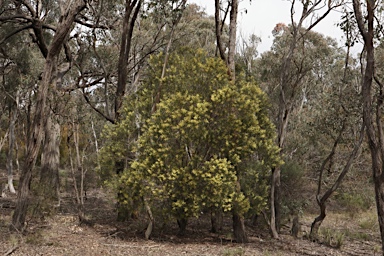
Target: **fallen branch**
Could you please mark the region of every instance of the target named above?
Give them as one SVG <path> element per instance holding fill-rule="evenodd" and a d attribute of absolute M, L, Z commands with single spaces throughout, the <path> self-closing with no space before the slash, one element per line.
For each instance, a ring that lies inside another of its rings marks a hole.
<path fill-rule="evenodd" d="M 15 252 L 19 247 L 20 246 L 15 246 L 13 247 L 7 251 L 7 252 L 2 255 L 4 256 L 8 256 Z"/>
<path fill-rule="evenodd" d="M 136 246 L 134 245 L 118 244 L 103 244 L 101 245 L 110 246 L 122 247 L 131 248 L 152 248 L 159 247 L 160 245 L 144 246 L 139 246 L 141 245 Z"/>

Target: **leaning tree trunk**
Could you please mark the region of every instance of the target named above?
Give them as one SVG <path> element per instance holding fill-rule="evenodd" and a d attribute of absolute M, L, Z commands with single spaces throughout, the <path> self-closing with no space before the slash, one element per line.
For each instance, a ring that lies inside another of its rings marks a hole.
<path fill-rule="evenodd" d="M 32 172 L 36 162 L 41 144 L 42 143 L 43 131 L 47 117 L 47 108 L 46 99 L 49 87 L 55 88 L 57 64 L 57 59 L 64 43 L 70 31 L 75 20 L 76 15 L 86 7 L 86 1 L 82 0 L 73 0 L 68 7 L 66 13 L 62 13 L 59 24 L 57 25 L 55 34 L 50 44 L 47 56 L 45 60 L 45 65 L 42 79 L 37 92 L 36 106 L 34 112 L 30 135 L 27 142 L 27 149 L 26 156 L 20 179 L 18 193 L 18 198 L 15 210 L 12 219 L 11 230 L 16 230 L 20 231 L 24 229 L 25 221 L 28 207 L 31 199 L 30 196 L 30 188 L 32 176 Z"/>
<path fill-rule="evenodd" d="M 60 152 L 59 148 L 60 142 L 60 126 L 52 116 L 54 112 L 50 111 L 48 115 L 46 124 L 44 130 L 45 135 L 42 153 L 41 160 L 40 183 L 40 188 L 42 193 L 42 196 L 46 199 L 59 202 L 60 201 L 59 194 L 59 172 Z"/>
<path fill-rule="evenodd" d="M 375 72 L 374 57 L 374 35 L 375 31 L 374 26 L 374 11 L 376 7 L 376 0 L 367 0 L 366 3 L 367 14 L 362 15 L 361 4 L 359 0 L 353 0 L 353 5 L 355 17 L 358 25 L 359 30 L 363 38 L 366 52 L 366 64 L 363 76 L 362 83 L 363 120 L 366 127 L 366 133 L 371 154 L 373 178 L 374 182 L 377 211 L 379 224 L 382 243 L 382 252 L 384 256 L 384 175 L 383 171 L 384 157 L 384 147 L 383 149 L 384 138 L 382 122 L 382 115 L 383 99 L 384 95 L 383 90 L 383 85 L 379 80 L 375 79 L 379 86 L 379 93 L 373 97 L 372 86 Z M 377 100 L 377 102 L 373 102 L 373 98 Z M 376 114 L 376 120 L 374 117 Z"/>
<path fill-rule="evenodd" d="M 46 60 L 43 79 L 41 84 L 38 90 L 37 97 L 36 107 L 33 119 L 32 130 L 31 135 L 27 143 L 27 152 L 25 162 L 21 173 L 18 192 L 18 201 L 12 219 L 12 224 L 11 229 L 21 231 L 24 227 L 28 206 L 31 199 L 29 195 L 33 169 L 35 165 L 42 140 L 43 130 L 46 120 L 46 99 L 48 88 L 56 67 L 56 56 L 52 56 L 52 58 Z"/>
<path fill-rule="evenodd" d="M 272 173 L 270 193 L 270 205 L 271 209 L 270 226 L 271 231 L 273 238 L 278 239 L 279 235 L 281 219 L 281 169 L 279 166 L 272 169 Z M 280 156 L 283 157 L 283 152 L 287 130 L 288 123 L 291 110 L 292 110 L 290 104 L 287 103 L 285 97 L 284 88 L 286 87 L 285 82 L 282 82 L 279 100 L 279 105 L 278 128 L 278 141 L 277 143 L 280 149 Z M 283 80 L 287 79 L 284 76 L 282 79 Z M 286 60 L 290 62 L 290 59 Z"/>
<path fill-rule="evenodd" d="M 279 111 L 277 119 L 278 137 L 278 145 L 281 149 L 280 154 L 284 154 L 284 139 L 287 133 L 287 125 L 289 120 L 289 116 L 293 109 L 293 103 L 295 96 L 295 94 L 289 84 L 289 73 L 293 64 L 292 59 L 295 53 L 299 41 L 307 32 L 311 30 L 329 14 L 331 10 L 342 4 L 337 2 L 329 1 L 327 5 L 323 5 L 323 1 L 319 0 L 315 1 L 301 1 L 302 5 L 302 12 L 298 22 L 293 21 L 296 13 L 295 1 L 291 1 L 291 15 L 292 39 L 290 42 L 289 50 L 283 59 L 280 72 L 279 91 Z M 280 179 L 280 167 L 276 167 L 272 172 L 270 198 L 271 213 L 270 226 L 273 237 L 277 239 L 280 227 L 281 212 L 280 211 L 281 198 Z M 326 12 L 313 19 L 313 13 L 323 8 L 323 6 L 327 8 Z M 309 16 L 311 20 L 309 26 L 303 30 L 303 25 L 305 21 Z M 293 85 L 298 87 L 298 84 Z"/>
<path fill-rule="evenodd" d="M 313 240 L 318 240 L 318 232 L 321 225 L 326 216 L 326 205 L 327 201 L 333 194 L 338 188 L 341 184 L 344 178 L 349 171 L 355 158 L 356 158 L 359 151 L 364 138 L 365 129 L 365 125 L 362 124 L 359 137 L 343 169 L 340 173 L 338 177 L 332 186 L 320 197 L 321 189 L 323 181 L 322 177 L 325 169 L 326 164 L 332 159 L 334 154 L 335 154 L 336 148 L 339 142 L 342 138 L 342 135 L 344 131 L 345 125 L 343 127 L 340 131 L 338 136 L 329 155 L 324 161 L 321 167 L 319 176 L 318 185 L 318 191 L 316 197 L 318 205 L 320 209 L 320 213 L 314 220 L 311 226 L 310 237 Z"/>

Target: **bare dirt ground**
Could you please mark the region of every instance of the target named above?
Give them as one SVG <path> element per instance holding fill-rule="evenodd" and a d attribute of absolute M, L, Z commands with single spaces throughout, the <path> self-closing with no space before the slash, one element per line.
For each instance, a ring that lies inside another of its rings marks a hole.
<path fill-rule="evenodd" d="M 170 223 L 161 228 L 157 226 L 152 240 L 143 240 L 143 233 L 145 226 L 145 219 L 121 223 L 115 221 L 116 217 L 112 197 L 106 193 L 95 191 L 88 197 L 85 205 L 88 218 L 92 221 L 92 225 L 79 225 L 73 199 L 69 197 L 65 197 L 62 205 L 54 215 L 48 218 L 36 220 L 29 220 L 26 234 L 10 233 L 8 229 L 15 203 L 15 197 L 0 198 L 0 252 L 4 255 L 77 255 L 85 256 L 110 255 L 162 255 L 176 256 L 183 255 L 222 255 L 226 256 L 245 255 L 325 255 L 381 255 L 381 250 L 376 220 L 373 210 L 352 215 L 342 214 L 329 214 L 323 224 L 323 243 L 316 243 L 303 238 L 296 239 L 289 235 L 288 228 L 285 227 L 279 240 L 271 239 L 268 232 L 265 228 L 246 226 L 250 237 L 250 244 L 238 244 L 231 241 L 230 219 L 225 221 L 224 230 L 219 234 L 213 234 L 209 232 L 210 225 L 208 217 L 190 220 L 186 234 L 182 237 L 177 236 L 177 226 Z M 302 220 L 304 238 L 314 216 L 305 216 Z M 337 241 L 341 242 L 341 248 L 335 248 Z"/>

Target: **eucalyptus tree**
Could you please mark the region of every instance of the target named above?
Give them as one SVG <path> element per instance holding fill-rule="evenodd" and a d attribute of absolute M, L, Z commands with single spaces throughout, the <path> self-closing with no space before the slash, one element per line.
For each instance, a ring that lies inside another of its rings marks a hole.
<path fill-rule="evenodd" d="M 13 179 L 15 156 L 15 146 L 17 142 L 16 131 L 16 127 L 20 109 L 19 102 L 20 104 L 20 96 L 22 88 L 21 84 L 23 80 L 28 80 L 31 70 L 30 66 L 32 61 L 30 52 L 28 49 L 16 50 L 13 44 L 18 45 L 14 42 L 9 44 L 1 46 L 4 55 L 2 59 L 2 73 L 1 90 L 4 96 L 3 103 L 4 103 L 3 114 L 8 114 L 8 116 L 3 119 L 3 124 L 8 124 L 8 128 L 4 129 L 4 131 L 8 131 L 4 134 L 4 142 L 7 136 L 8 138 L 8 148 L 6 165 L 8 180 L 8 188 L 11 193 L 16 193 L 13 184 Z M 19 37 L 16 40 L 23 42 L 23 39 Z"/>
<path fill-rule="evenodd" d="M 214 16 L 209 15 L 199 6 L 195 4 L 188 4 L 185 9 L 181 18 L 180 22 L 178 26 L 178 30 L 173 44 L 173 48 L 176 49 L 181 47 L 186 46 L 193 48 L 198 48 L 205 49 L 210 56 L 215 56 L 216 50 L 215 20 Z M 229 26 L 225 25 L 224 30 L 222 37 L 226 40 L 228 37 L 228 27 Z"/>
<path fill-rule="evenodd" d="M 12 16 L 5 17 L 12 5 L 12 1 L 4 1 L 0 7 L 3 13 L 0 24 L 1 30 L 0 34 L 1 84 L 2 97 L 3 114 L 9 113 L 8 119 L 1 122 L 4 124 L 9 124 L 8 128 L 4 130 L 8 136 L 8 146 L 7 163 L 8 181 L 9 189 L 14 193 L 13 183 L 12 180 L 14 167 L 13 163 L 16 163 L 16 167 L 19 168 L 18 157 L 18 145 L 24 146 L 25 138 L 21 138 L 22 134 L 27 134 L 29 129 L 28 118 L 27 112 L 31 105 L 30 97 L 32 97 L 35 85 L 43 66 L 43 62 L 39 55 L 39 51 L 32 47 L 26 47 L 26 45 L 32 45 L 31 41 L 29 37 L 26 33 L 20 33 L 20 23 L 12 20 Z"/>
<path fill-rule="evenodd" d="M 47 59 L 53 36 L 57 29 L 58 17 L 69 9 L 64 3 L 36 1 L 37 2 L 23 1 L 6 1 L 2 7 L 3 11 L 0 20 L 5 25 L 12 24 L 12 29 L 2 36 L 2 44 L 8 43 L 21 35 L 23 35 L 27 44 L 35 46 L 40 51 L 41 57 Z M 57 88 L 50 86 L 45 97 L 52 100 L 47 101 L 49 111 L 43 115 L 47 115 L 47 123 L 43 122 L 44 130 L 44 135 L 42 140 L 43 146 L 41 157 L 41 162 L 40 181 L 42 185 L 42 193 L 46 193 L 45 198 L 58 198 L 58 188 L 59 184 L 58 177 L 59 155 L 59 149 L 60 127 L 58 124 L 57 117 L 53 111 L 59 112 L 60 102 L 55 94 Z M 63 59 L 60 55 L 58 63 L 53 64 L 60 67 L 55 67 L 52 75 L 56 81 L 59 87 L 62 82 L 62 78 L 72 66 L 72 55 L 71 50 L 68 45 L 69 38 L 68 36 L 62 40 L 65 50 Z M 34 55 L 37 64 L 40 56 Z M 78 19 L 80 23 L 85 24 Z M 34 78 L 37 80 L 38 76 Z M 31 95 L 35 94 L 30 92 Z"/>
<path fill-rule="evenodd" d="M 302 42 L 305 42 L 307 34 L 333 10 L 341 5 L 343 1 L 327 1 L 321 0 L 311 1 L 307 0 L 298 2 L 294 1 L 291 2 L 291 23 L 288 27 L 283 24 L 278 24 L 273 32 L 277 36 L 281 36 L 278 34 L 290 34 L 284 45 L 286 47 L 277 65 L 278 69 L 277 80 L 279 94 L 276 121 L 277 131 L 277 144 L 281 149 L 281 154 L 284 154 L 285 141 L 287 136 L 289 119 L 295 106 L 295 98 L 297 98 L 301 90 L 298 88 L 303 81 L 304 76 L 299 74 L 292 76 L 291 70 L 296 68 L 300 70 L 302 68 L 304 72 L 308 72 L 307 68 L 301 62 L 295 63 L 294 61 L 297 55 L 301 55 L 300 47 Z M 278 238 L 278 234 L 280 226 L 281 212 L 280 205 L 281 199 L 280 186 L 281 172 L 280 168 L 272 169 L 271 190 L 271 212 L 270 225 L 272 234 L 274 238 Z M 302 10 L 297 22 L 295 21 L 297 5 L 299 5 Z M 305 27 L 306 20 L 309 24 Z"/>
<path fill-rule="evenodd" d="M 290 117 L 294 111 L 300 109 L 304 102 L 309 100 L 314 95 L 316 81 L 322 81 L 318 79 L 312 80 L 316 74 L 319 78 L 325 75 L 321 73 L 332 59 L 330 55 L 334 54 L 336 43 L 329 38 L 325 38 L 320 34 L 310 31 L 319 21 L 327 15 L 334 6 L 329 6 L 327 12 L 314 23 L 307 28 L 303 27 L 303 22 L 313 14 L 322 1 L 317 1 L 312 5 L 309 1 L 303 10 L 299 23 L 295 24 L 293 13 L 291 14 L 292 24 L 288 26 L 284 24 L 277 24 L 273 32 L 275 38 L 271 51 L 267 52 L 261 56 L 260 64 L 262 81 L 271 86 L 264 87 L 268 94 L 278 99 L 273 107 L 273 113 L 276 113 L 274 118 L 278 133 L 277 143 L 281 150 L 281 154 L 284 155 Z M 271 196 L 271 228 L 273 237 L 277 238 L 278 234 L 281 216 L 280 167 L 272 171 Z M 292 8 L 296 7 L 292 2 Z"/>
<path fill-rule="evenodd" d="M 349 173 L 354 170 L 353 163 L 359 156 L 360 160 L 364 155 L 360 150 L 364 137 L 365 126 L 362 121 L 362 116 L 360 98 L 361 87 L 359 78 L 360 72 L 357 59 L 351 55 L 351 49 L 357 41 L 358 36 L 356 30 L 357 26 L 352 17 L 353 13 L 348 10 L 348 6 L 344 6 L 344 14 L 338 26 L 345 32 L 345 45 L 346 51 L 341 52 L 336 60 L 335 65 L 331 67 L 327 73 L 327 79 L 332 82 L 319 91 L 319 96 L 316 104 L 310 108 L 310 112 L 305 116 L 310 118 L 305 120 L 310 131 L 304 134 L 310 134 L 310 141 L 314 144 L 311 151 L 317 151 L 321 154 L 322 161 L 315 167 L 318 177 L 316 197 L 316 201 L 319 207 L 319 214 L 314 220 L 311 226 L 310 238 L 314 240 L 318 240 L 318 232 L 321 225 L 326 216 L 327 202 L 338 188 L 339 189 Z M 360 165 L 356 168 L 365 168 Z"/>
<path fill-rule="evenodd" d="M 257 77 L 257 68 L 258 68 L 256 63 L 257 61 L 258 52 L 257 48 L 260 42 L 261 42 L 261 38 L 260 38 L 254 34 L 252 34 L 247 38 L 243 38 L 245 37 L 241 36 L 241 40 L 238 44 L 238 49 L 236 57 L 236 64 L 238 65 L 238 69 L 241 69 L 245 74 L 248 80 L 249 79 L 256 79 Z"/>
<path fill-rule="evenodd" d="M 235 73 L 235 58 L 236 50 L 237 28 L 237 21 L 239 2 L 238 0 L 229 0 L 223 1 L 219 0 L 215 0 L 215 31 L 216 36 L 217 50 L 221 59 L 227 64 L 228 68 L 228 73 L 231 80 L 235 81 L 236 74 Z M 228 42 L 224 41 L 223 34 L 224 28 L 228 18 L 229 13 L 229 23 Z M 226 54 L 226 50 L 229 52 Z"/>
<path fill-rule="evenodd" d="M 127 1 L 112 2 L 108 1 L 92 2 L 90 10 L 86 15 L 88 24 L 80 23 L 90 29 L 77 30 L 71 47 L 77 49 L 74 60 L 76 69 L 72 70 L 73 77 L 72 81 L 63 86 L 63 90 L 68 92 L 76 90 L 82 91 L 84 99 L 90 106 L 94 110 L 109 122 L 114 123 L 120 122 L 120 115 L 123 99 L 128 95 L 135 92 L 140 85 L 141 75 L 146 66 L 146 62 L 151 53 L 162 51 L 169 52 L 172 42 L 176 37 L 177 27 L 186 5 L 186 1 Z M 123 162 L 115 163 L 115 171 L 120 174 L 127 163 Z M 124 220 L 128 215 L 122 210 L 118 210 L 118 219 Z M 164 62 L 166 68 L 166 56 Z"/>
<path fill-rule="evenodd" d="M 94 16 L 92 30 L 85 30 L 78 34 L 77 46 L 79 50 L 80 62 L 78 66 L 81 76 L 77 83 L 77 88 L 83 89 L 87 87 L 96 86 L 98 91 L 104 86 L 104 94 L 103 105 L 105 109 L 101 109 L 89 97 L 89 91 L 84 90 L 84 97 L 91 107 L 111 123 L 120 122 L 119 112 L 122 106 L 122 102 L 125 96 L 135 90 L 140 80 L 140 75 L 145 64 L 147 58 L 152 52 L 166 51 L 171 45 L 176 27 L 186 6 L 186 0 L 159 1 L 128 0 L 126 1 L 119 1 L 112 4 L 108 2 L 102 2 L 93 8 Z M 76 89 L 70 87 L 65 90 L 71 90 Z M 121 16 L 116 19 L 116 13 Z M 90 60 L 84 56 L 90 56 Z M 80 54 L 84 54 L 82 58 Z"/>
<path fill-rule="evenodd" d="M 309 134 L 309 143 L 313 144 L 310 150 L 312 155 L 320 154 L 323 160 L 318 164 L 314 164 L 318 177 L 316 197 L 316 201 L 319 207 L 319 214 L 314 220 L 311 226 L 310 238 L 314 240 L 318 240 L 318 232 L 320 227 L 326 216 L 326 210 L 328 201 L 335 192 L 341 186 L 349 172 L 353 170 L 353 164 L 357 157 L 362 155 L 360 150 L 364 137 L 365 127 L 361 119 L 360 88 L 358 81 L 359 72 L 355 66 L 344 63 L 340 57 L 337 65 L 331 67 L 328 79 L 334 83 L 318 91 L 319 96 L 315 104 L 311 104 L 305 116 L 305 121 L 308 125 L 309 132 L 303 134 Z M 345 58 L 352 62 L 353 58 Z"/>
<path fill-rule="evenodd" d="M 381 77 L 376 74 L 375 65 L 375 40 L 382 35 L 379 12 L 380 12 L 379 6 L 383 1 L 369 0 L 362 3 L 358 0 L 353 0 L 353 9 L 355 18 L 357 22 L 358 29 L 363 39 L 364 45 L 364 67 L 362 70 L 362 78 L 361 82 L 362 90 L 363 119 L 366 129 L 366 133 L 372 161 L 372 171 L 376 200 L 377 211 L 381 237 L 382 243 L 382 252 L 384 256 L 384 200 L 382 196 L 384 192 L 383 165 L 384 154 L 383 147 L 383 142 L 384 138 L 382 124 L 383 90 L 383 85 Z"/>
<path fill-rule="evenodd" d="M 32 31 L 31 36 L 38 46 L 45 59 L 44 69 L 41 80 L 36 93 L 36 104 L 33 115 L 32 120 L 31 132 L 28 138 L 26 156 L 21 174 L 18 192 L 18 201 L 15 211 L 13 215 L 11 229 L 20 230 L 24 228 L 27 211 L 30 200 L 30 187 L 32 178 L 32 174 L 43 138 L 43 133 L 49 112 L 47 108 L 47 97 L 50 86 L 54 88 L 57 82 L 57 78 L 60 74 L 58 68 L 59 56 L 63 47 L 68 39 L 68 35 L 73 28 L 76 16 L 85 8 L 87 3 L 84 1 L 79 0 L 68 2 L 61 2 L 59 19 L 55 26 L 48 23 L 55 19 L 55 16 L 49 16 L 49 12 L 43 6 L 42 2 L 38 1 L 35 6 L 26 1 L 8 1 L 5 10 L 0 17 L 0 21 L 5 22 L 10 22 L 21 21 L 16 24 L 20 26 L 4 38 L 9 38 L 18 33 L 30 30 Z M 53 33 L 48 33 L 44 37 L 45 29 L 49 29 Z"/>

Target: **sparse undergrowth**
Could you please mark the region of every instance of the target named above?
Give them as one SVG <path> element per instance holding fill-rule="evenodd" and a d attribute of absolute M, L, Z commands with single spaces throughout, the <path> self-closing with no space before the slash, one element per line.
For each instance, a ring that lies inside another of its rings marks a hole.
<path fill-rule="evenodd" d="M 72 199 L 64 196 L 62 206 L 57 214 L 43 220 L 30 220 L 26 234 L 9 233 L 8 229 L 14 204 L 16 198 L 6 198 L 11 201 L 9 208 L 1 208 L 0 230 L 3 234 L 0 238 L 0 246 L 2 254 L 15 255 L 174 255 L 215 255 L 232 256 L 259 255 L 263 256 L 298 255 L 376 255 L 381 252 L 377 225 L 374 221 L 374 211 L 361 212 L 352 220 L 348 214 L 329 214 L 323 224 L 321 231 L 322 243 L 313 243 L 303 237 L 308 232 L 313 216 L 304 216 L 303 221 L 303 232 L 299 239 L 293 239 L 287 230 L 282 230 L 281 240 L 271 240 L 268 230 L 262 227 L 247 226 L 247 230 L 250 236 L 250 244 L 237 244 L 232 241 L 231 234 L 231 223 L 229 218 L 224 221 L 224 230 L 219 234 L 213 234 L 209 232 L 210 225 L 208 216 L 191 220 L 184 236 L 178 237 L 176 223 L 168 223 L 156 227 L 152 241 L 143 239 L 143 229 L 146 224 L 146 218 L 142 218 L 123 223 L 115 222 L 116 214 L 114 210 L 113 196 L 107 193 L 93 191 L 86 202 L 86 213 L 92 221 L 93 226 L 79 225 Z"/>

